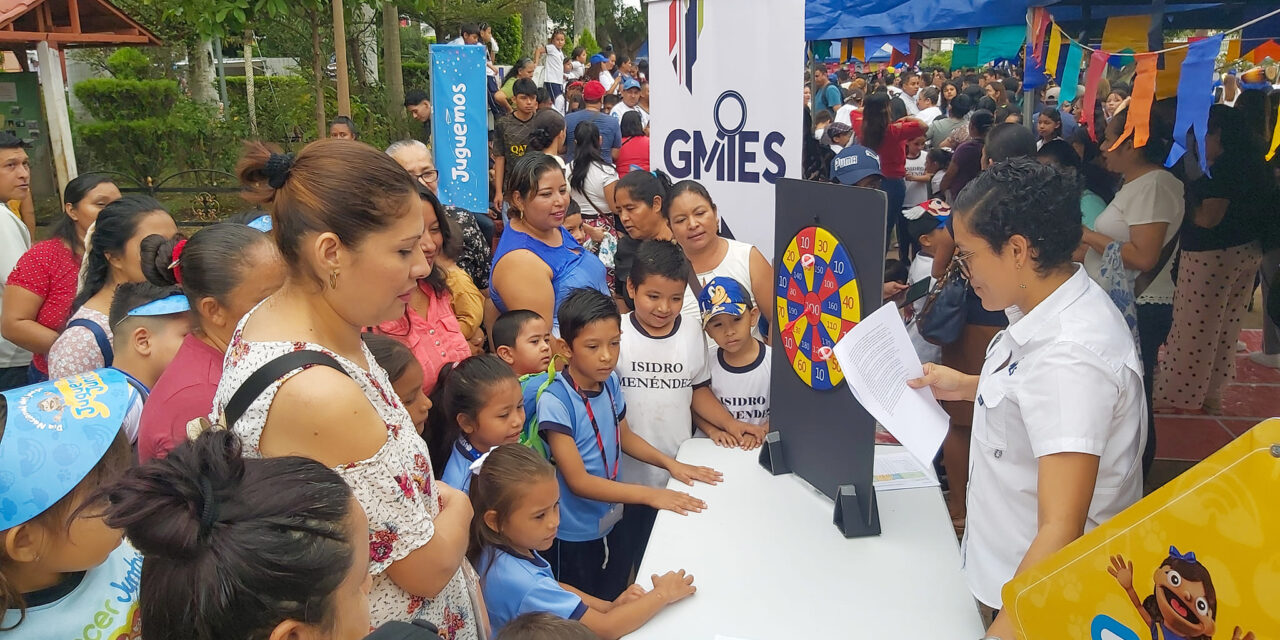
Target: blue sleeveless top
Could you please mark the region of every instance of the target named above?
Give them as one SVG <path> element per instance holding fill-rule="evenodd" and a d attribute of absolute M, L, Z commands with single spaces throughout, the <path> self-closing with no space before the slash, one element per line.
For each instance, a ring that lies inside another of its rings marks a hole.
<path fill-rule="evenodd" d="M 535 254 L 549 266 L 552 272 L 551 282 L 555 296 L 553 310 L 553 333 L 558 336 L 558 310 L 560 305 L 574 288 L 590 288 L 610 296 L 606 282 L 606 268 L 596 255 L 584 249 L 565 229 L 561 228 L 562 246 L 552 247 L 526 233 L 508 227 L 503 233 L 492 259 L 491 278 L 496 267 L 506 254 L 519 250 L 528 250 Z M 500 313 L 507 311 L 507 306 L 503 303 L 495 286 L 490 286 L 490 296 Z"/>

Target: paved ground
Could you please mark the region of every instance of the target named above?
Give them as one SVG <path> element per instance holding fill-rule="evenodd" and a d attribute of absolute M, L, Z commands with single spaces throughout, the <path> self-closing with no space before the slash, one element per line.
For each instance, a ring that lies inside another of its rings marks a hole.
<path fill-rule="evenodd" d="M 1149 479 L 1149 487 L 1159 486 L 1225 445 L 1266 418 L 1280 416 L 1280 370 L 1260 366 L 1248 359 L 1247 352 L 1260 350 L 1262 337 L 1260 329 L 1245 329 L 1240 338 L 1248 347 L 1248 351 L 1237 353 L 1237 376 L 1226 392 L 1221 415 L 1169 415 L 1156 413 L 1157 444 L 1156 461 Z"/>

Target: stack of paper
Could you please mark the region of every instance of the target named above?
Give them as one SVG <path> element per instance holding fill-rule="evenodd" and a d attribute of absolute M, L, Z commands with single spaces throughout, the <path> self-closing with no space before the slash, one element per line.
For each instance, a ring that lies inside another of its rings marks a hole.
<path fill-rule="evenodd" d="M 888 491 L 902 489 L 936 487 L 940 484 L 931 467 L 921 467 L 912 454 L 901 447 L 887 446 L 878 446 L 874 464 L 873 480 L 876 491 Z"/>
<path fill-rule="evenodd" d="M 845 376 L 850 390 L 861 405 L 910 452 L 921 468 L 929 469 L 948 430 L 948 417 L 936 400 L 930 388 L 912 389 L 907 386 L 907 380 L 922 377 L 923 369 L 895 305 L 886 303 L 851 329 L 835 346 L 834 353 Z"/>

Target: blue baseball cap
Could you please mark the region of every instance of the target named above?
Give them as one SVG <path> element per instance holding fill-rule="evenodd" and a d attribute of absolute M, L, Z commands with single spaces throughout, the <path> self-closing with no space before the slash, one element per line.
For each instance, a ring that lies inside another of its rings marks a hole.
<path fill-rule="evenodd" d="M 0 439 L 0 531 L 25 523 L 43 513 L 76 488 L 103 457 L 119 432 L 134 391 L 121 371 L 107 368 L 3 392 L 7 405 L 4 435 Z"/>
<path fill-rule="evenodd" d="M 854 185 L 861 180 L 872 175 L 882 175 L 878 155 L 869 148 L 859 145 L 852 145 L 843 149 L 832 162 L 831 173 L 832 177 L 841 184 Z"/>
<path fill-rule="evenodd" d="M 745 315 L 748 310 L 747 302 L 751 299 L 743 285 L 733 278 L 725 277 L 716 277 L 709 280 L 698 295 L 699 308 L 702 316 L 704 326 L 716 316 L 725 314 L 737 317 Z"/>
<path fill-rule="evenodd" d="M 628 77 L 623 80 L 622 86 L 622 90 L 636 89 L 640 89 L 642 85 L 638 81 L 630 77 Z"/>
<path fill-rule="evenodd" d="M 592 55 L 589 61 L 590 64 L 603 63 L 609 59 L 606 56 L 600 53 Z"/>

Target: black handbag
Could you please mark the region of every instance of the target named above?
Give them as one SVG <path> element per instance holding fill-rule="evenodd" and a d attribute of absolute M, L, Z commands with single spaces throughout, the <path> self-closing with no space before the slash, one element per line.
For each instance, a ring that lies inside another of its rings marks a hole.
<path fill-rule="evenodd" d="M 930 292 L 921 310 L 914 318 L 918 332 L 926 341 L 939 346 L 951 344 L 959 339 L 966 322 L 965 302 L 968 286 L 957 264 L 953 262 L 945 275 L 941 278 Z"/>

